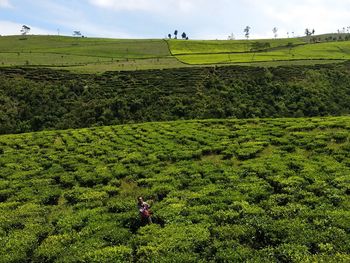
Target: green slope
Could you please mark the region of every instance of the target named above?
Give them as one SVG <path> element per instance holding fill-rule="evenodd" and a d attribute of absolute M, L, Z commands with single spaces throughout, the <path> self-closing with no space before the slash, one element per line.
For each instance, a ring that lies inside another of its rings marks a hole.
<path fill-rule="evenodd" d="M 227 66 L 214 68 L 210 67 L 158 70 L 147 70 L 131 72 L 110 72 L 99 75 L 91 74 L 74 74 L 69 72 L 46 69 L 0 69 L 0 133 L 14 133 L 53 129 L 79 128 L 86 127 L 152 121 L 163 121 L 185 119 L 234 118 L 269 117 L 336 116 L 350 114 L 350 85 L 349 62 L 337 65 L 308 66 L 269 68 Z"/>
<path fill-rule="evenodd" d="M 348 36 L 344 35 L 334 36 L 328 35 L 315 37 L 315 41 L 323 43 L 310 44 L 310 39 L 304 38 L 253 40 L 215 41 L 194 41 L 150 39 L 114 39 L 92 38 L 79 38 L 59 36 L 34 36 L 25 37 L 19 36 L 12 36 L 0 37 L 0 67 L 15 66 L 27 66 L 36 67 L 41 66 L 67 69 L 71 71 L 82 73 L 99 73 L 109 71 L 117 71 L 176 68 L 197 65 L 217 65 L 234 64 L 268 66 L 291 64 L 306 64 L 333 63 L 350 59 L 349 42 L 337 41 L 339 37 L 343 40 Z"/>
<path fill-rule="evenodd" d="M 301 39 L 281 39 L 279 40 L 256 40 L 245 41 L 241 40 L 237 41 L 176 41 L 174 40 L 168 42 L 173 55 L 174 55 L 181 61 L 188 64 L 212 64 L 245 63 L 267 62 L 280 61 L 315 61 L 319 61 L 323 62 L 327 60 L 329 62 L 346 60 L 350 60 L 350 41 L 340 41 L 317 43 L 308 43 Z M 269 46 L 264 48 L 264 44 Z"/>
<path fill-rule="evenodd" d="M 298 38 L 294 38 L 292 39 L 283 39 L 249 40 L 250 41 L 244 40 L 190 40 L 186 41 L 180 40 L 168 40 L 171 52 L 174 55 L 205 54 L 226 53 L 245 52 L 249 51 L 253 48 L 256 43 L 264 44 L 269 42 L 270 48 L 284 47 L 289 44 L 296 45 L 302 45 L 307 43 L 303 40 Z"/>
<path fill-rule="evenodd" d="M 186 262 L 348 262 L 350 258 L 350 233 L 349 229 L 350 189 L 350 117 L 337 118 L 218 120 L 154 123 L 77 130 L 57 131 L 0 136 L 0 257 L 3 262 L 174 262 L 174 258 Z M 141 227 L 136 208 L 136 198 L 139 194 L 152 201 L 155 225 Z"/>
<path fill-rule="evenodd" d="M 131 70 L 140 69 L 177 67 L 182 64 L 172 57 L 165 41 L 161 40 L 142 40 L 83 38 L 48 36 L 28 36 L 24 39 L 19 36 L 10 36 L 8 37 L 0 37 L 0 65 L 5 66 L 15 66 L 22 65 L 37 66 L 64 67 L 72 70 L 90 72 L 97 72 L 111 70 Z"/>
<path fill-rule="evenodd" d="M 0 48 L 1 52 L 20 52 L 53 53 L 99 57 L 116 58 L 149 58 L 169 56 L 169 52 L 163 40 L 148 40 L 114 39 L 92 38 L 83 38 L 51 36 L 32 36 L 27 36 L 25 40 L 18 36 L 0 37 Z"/>

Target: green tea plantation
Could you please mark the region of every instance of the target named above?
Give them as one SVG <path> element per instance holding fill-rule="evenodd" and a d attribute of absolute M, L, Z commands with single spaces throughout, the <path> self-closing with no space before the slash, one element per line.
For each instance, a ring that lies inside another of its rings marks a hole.
<path fill-rule="evenodd" d="M 13 135 L 0 135 L 0 262 L 350 262 L 350 117 L 339 117 L 256 119 L 232 119 L 164 122 L 50 131 Z M 142 226 L 136 205 L 136 196 L 142 196 L 152 205 L 154 224 Z"/>
<path fill-rule="evenodd" d="M 48 130 L 75 128 L 161 121 L 168 121 L 202 119 L 294 117 L 338 116 L 350 115 L 350 62 L 340 64 L 303 66 L 290 66 L 271 68 L 233 66 L 134 71 L 108 72 L 100 75 L 92 74 L 76 74 L 65 71 L 37 68 L 0 68 L 0 134 L 18 133 Z"/>
<path fill-rule="evenodd" d="M 345 60 L 349 60 L 350 34 L 343 36 L 339 36 L 333 40 L 327 40 L 322 36 L 316 36 L 311 39 L 301 38 L 286 39 L 244 40 L 233 40 L 229 41 L 225 40 L 183 41 L 172 40 L 168 42 L 172 54 L 180 61 L 189 65 L 212 64 L 237 64 L 244 63 L 247 65 L 258 62 L 262 65 L 271 63 L 271 62 L 279 64 L 284 61 L 289 61 L 289 64 L 298 61 L 306 64 L 313 61 L 316 63 L 323 62 L 327 63 Z"/>

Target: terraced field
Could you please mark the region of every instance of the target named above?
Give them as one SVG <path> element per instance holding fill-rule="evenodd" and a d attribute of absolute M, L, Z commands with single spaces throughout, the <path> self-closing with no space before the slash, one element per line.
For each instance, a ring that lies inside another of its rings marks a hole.
<path fill-rule="evenodd" d="M 0 238 L 1 242 L 0 257 L 2 262 L 173 262 L 174 258 L 189 262 L 344 262 L 350 261 L 350 179 L 350 117 L 284 119 L 216 120 L 156 123 L 22 134 L 0 136 Z M 141 194 L 152 203 L 154 224 L 141 227 L 135 198 Z"/>
<path fill-rule="evenodd" d="M 274 62 L 291 61 L 295 62 L 306 61 L 306 63 L 311 61 L 324 63 L 328 63 L 346 60 L 350 60 L 350 41 L 316 43 L 310 44 L 305 42 L 300 39 L 282 40 L 250 41 L 232 41 L 232 45 L 229 41 L 169 41 L 169 43 L 172 54 L 182 62 L 192 65 L 211 64 L 253 63 L 262 62 Z M 264 47 L 265 43 L 269 47 Z"/>

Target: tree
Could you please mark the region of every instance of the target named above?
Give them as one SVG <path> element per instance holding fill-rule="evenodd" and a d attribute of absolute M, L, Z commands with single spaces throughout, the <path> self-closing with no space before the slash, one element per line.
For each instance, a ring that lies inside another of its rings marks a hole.
<path fill-rule="evenodd" d="M 306 36 L 310 36 L 312 33 L 307 27 L 305 30 L 305 34 Z"/>
<path fill-rule="evenodd" d="M 28 34 L 31 29 L 31 28 L 25 25 L 23 25 L 21 31 L 22 35 L 24 35 L 24 36 Z"/>
<path fill-rule="evenodd" d="M 182 36 L 182 39 L 186 39 L 187 36 L 185 32 L 183 32 L 181 36 Z"/>
<path fill-rule="evenodd" d="M 80 31 L 73 31 L 73 36 L 81 36 L 82 35 Z"/>
<path fill-rule="evenodd" d="M 172 37 L 172 36 L 169 32 L 168 37 L 170 40 Z"/>
<path fill-rule="evenodd" d="M 245 36 L 247 39 L 248 40 L 250 35 L 250 31 L 251 27 L 250 26 L 246 26 L 244 30 Z"/>
<path fill-rule="evenodd" d="M 272 31 L 274 35 L 274 36 L 276 39 L 278 35 L 277 34 L 278 30 L 277 27 L 274 27 Z"/>
<path fill-rule="evenodd" d="M 175 37 L 173 38 L 177 39 L 178 30 L 176 30 L 174 31 L 174 35 Z"/>
<path fill-rule="evenodd" d="M 228 36 L 228 40 L 235 40 L 235 37 L 233 33 L 232 33 Z"/>
<path fill-rule="evenodd" d="M 308 38 L 310 42 L 312 41 L 311 36 L 315 31 L 313 30 L 311 31 L 310 29 L 306 28 L 305 30 L 305 34 L 307 38 Z"/>

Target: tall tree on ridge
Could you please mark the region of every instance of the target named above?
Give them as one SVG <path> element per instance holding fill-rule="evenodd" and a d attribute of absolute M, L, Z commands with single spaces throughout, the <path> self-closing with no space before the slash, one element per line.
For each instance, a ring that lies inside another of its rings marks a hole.
<path fill-rule="evenodd" d="M 28 34 L 31 29 L 31 28 L 25 25 L 23 25 L 21 31 L 22 35 L 24 35 L 24 36 Z"/>
<path fill-rule="evenodd" d="M 246 26 L 244 30 L 245 36 L 247 39 L 248 40 L 250 35 L 250 31 L 251 27 L 250 26 Z"/>
<path fill-rule="evenodd" d="M 278 29 L 277 27 L 274 27 L 272 31 L 274 35 L 274 38 L 277 38 L 278 34 L 277 35 Z"/>

